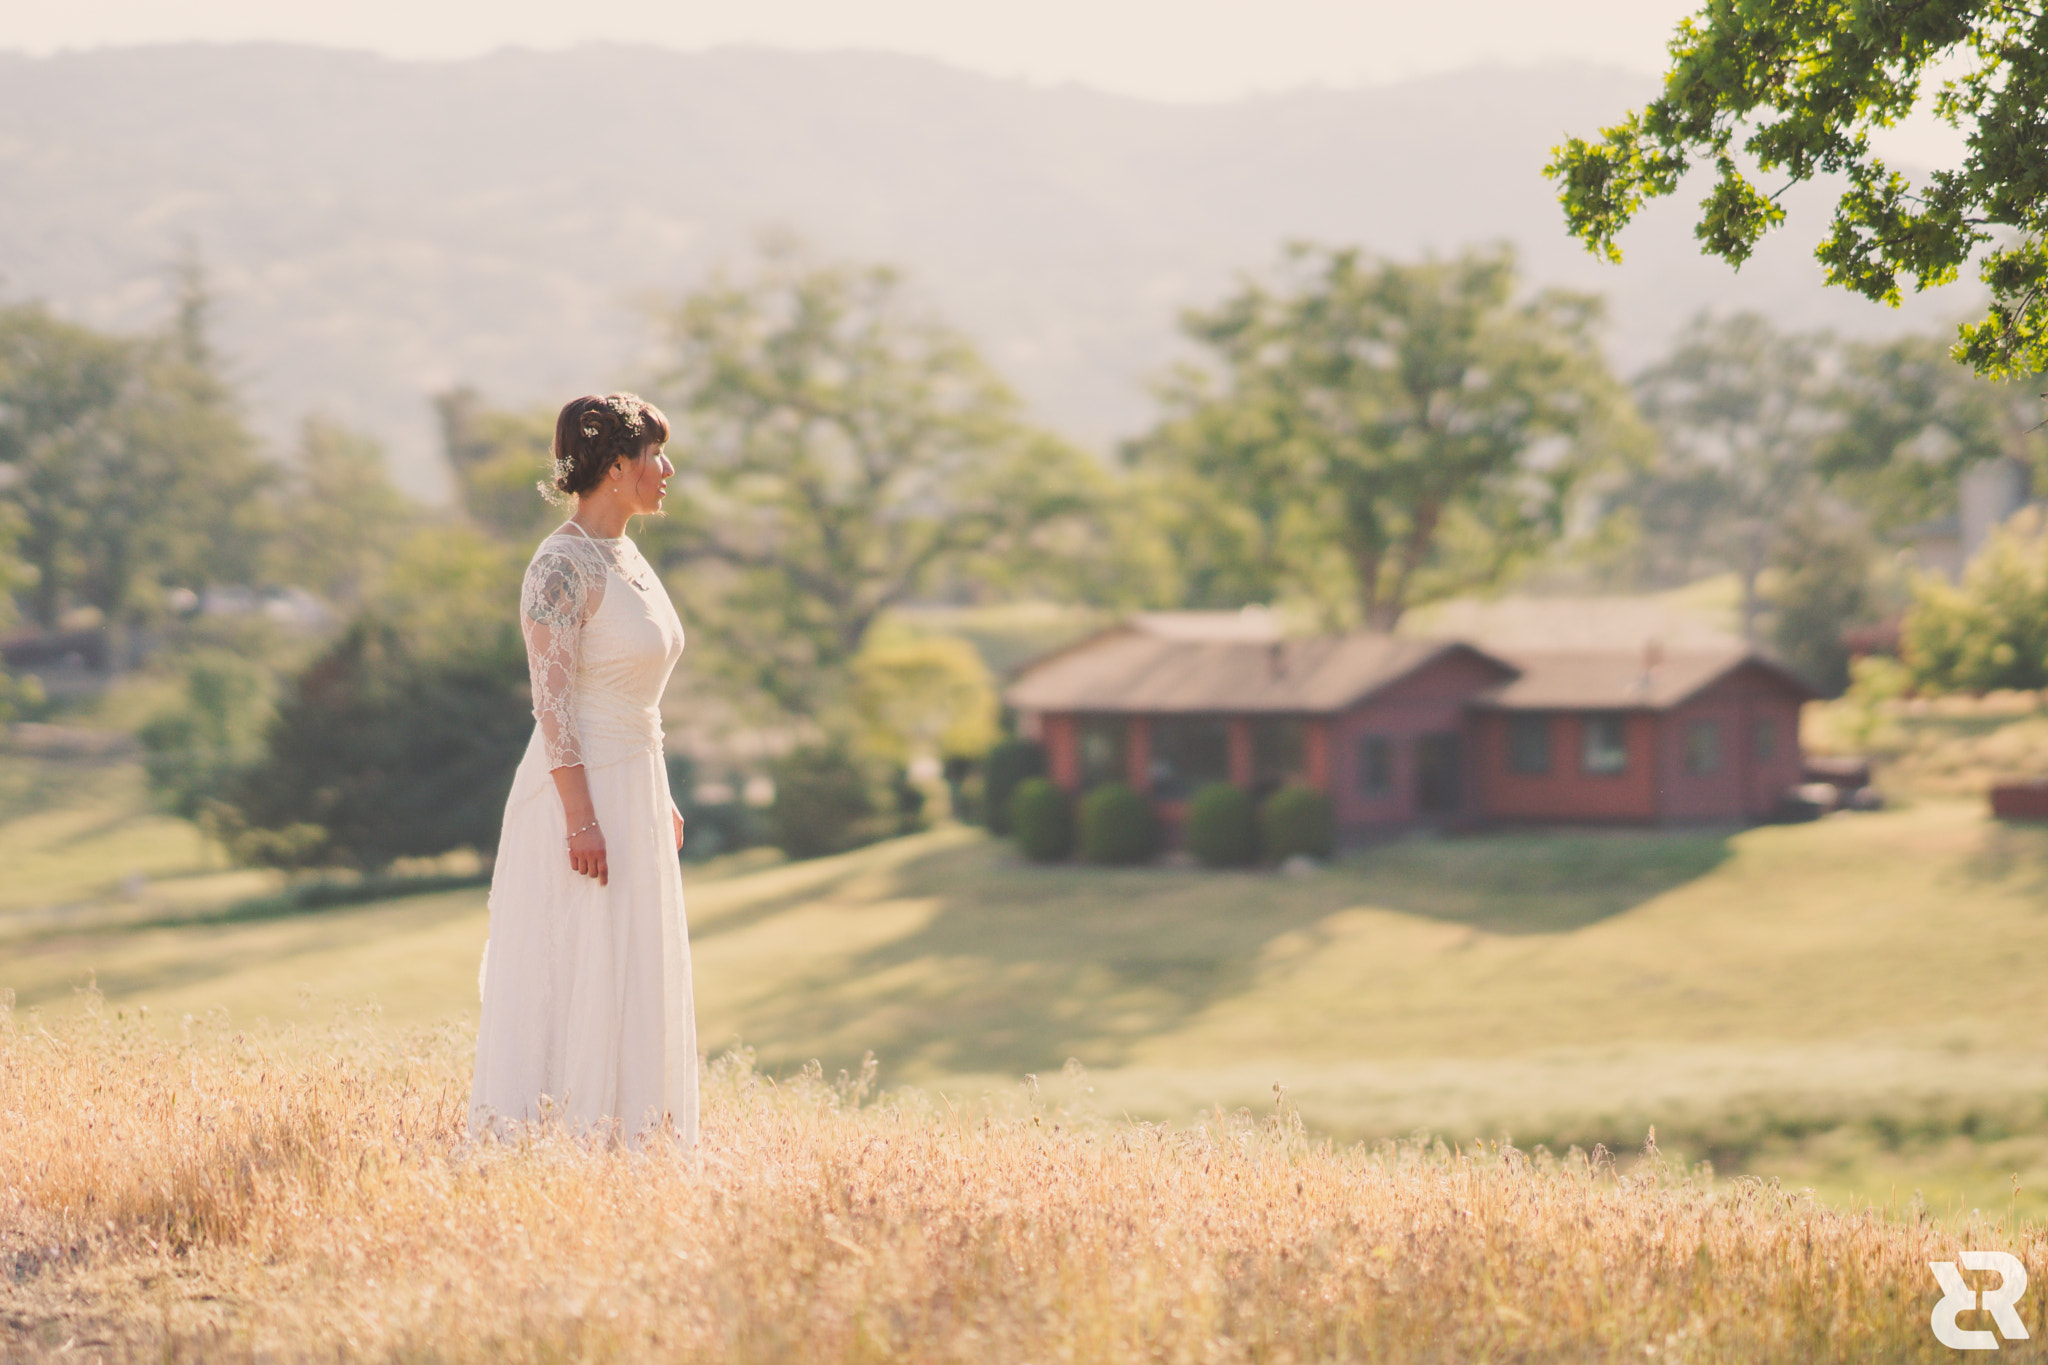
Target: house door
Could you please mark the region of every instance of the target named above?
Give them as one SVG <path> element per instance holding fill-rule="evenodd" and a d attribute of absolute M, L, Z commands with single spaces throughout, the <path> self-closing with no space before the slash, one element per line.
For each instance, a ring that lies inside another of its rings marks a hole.
<path fill-rule="evenodd" d="M 1460 735 L 1454 731 L 1421 735 L 1416 740 L 1416 809 L 1424 816 L 1444 816 L 1458 813 L 1462 806 L 1462 748 Z"/>

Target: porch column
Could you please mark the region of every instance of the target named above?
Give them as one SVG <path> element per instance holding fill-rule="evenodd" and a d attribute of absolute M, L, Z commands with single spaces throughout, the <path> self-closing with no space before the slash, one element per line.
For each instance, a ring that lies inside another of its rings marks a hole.
<path fill-rule="evenodd" d="M 1304 759 L 1308 786 L 1328 796 L 1332 790 L 1331 726 L 1326 719 L 1310 719 L 1304 725 Z"/>
<path fill-rule="evenodd" d="M 1229 778 L 1232 784 L 1247 792 L 1251 791 L 1256 779 L 1253 721 L 1245 716 L 1228 719 L 1227 725 Z"/>
<path fill-rule="evenodd" d="M 1131 716 L 1126 719 L 1126 780 L 1137 792 L 1149 794 L 1151 786 L 1150 779 L 1151 740 L 1149 718 L 1144 716 Z"/>
<path fill-rule="evenodd" d="M 1069 715 L 1047 715 L 1042 720 L 1042 741 L 1047 757 L 1048 776 L 1058 786 L 1070 792 L 1077 790 L 1080 783 L 1079 755 L 1077 749 L 1077 727 L 1075 718 Z"/>

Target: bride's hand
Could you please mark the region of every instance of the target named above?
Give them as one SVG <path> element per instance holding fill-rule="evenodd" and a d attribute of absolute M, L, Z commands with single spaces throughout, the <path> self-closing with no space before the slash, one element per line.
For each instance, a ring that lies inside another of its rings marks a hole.
<path fill-rule="evenodd" d="M 684 817 L 672 806 L 673 829 L 676 848 L 680 852 L 684 842 Z"/>
<path fill-rule="evenodd" d="M 602 886 L 608 884 L 608 867 L 606 846 L 602 830 L 594 825 L 568 838 L 568 855 L 571 867 L 580 874 L 596 878 Z"/>

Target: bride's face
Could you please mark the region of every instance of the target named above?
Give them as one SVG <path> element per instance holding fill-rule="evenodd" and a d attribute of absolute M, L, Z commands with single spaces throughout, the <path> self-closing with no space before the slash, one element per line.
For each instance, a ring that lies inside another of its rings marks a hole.
<path fill-rule="evenodd" d="M 634 514 L 651 514 L 660 512 L 666 493 L 667 480 L 676 472 L 659 443 L 649 443 L 636 458 L 623 460 L 618 465 L 621 498 Z"/>

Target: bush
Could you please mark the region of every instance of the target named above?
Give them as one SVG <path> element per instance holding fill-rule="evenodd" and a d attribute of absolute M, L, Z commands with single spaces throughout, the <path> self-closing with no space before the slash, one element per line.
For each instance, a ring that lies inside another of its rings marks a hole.
<path fill-rule="evenodd" d="M 1073 825 L 1068 794 L 1047 778 L 1028 777 L 1017 783 L 1010 795 L 1006 813 L 1006 826 L 1014 832 L 1019 849 L 1029 859 L 1039 862 L 1055 862 L 1065 859 L 1073 849 Z"/>
<path fill-rule="evenodd" d="M 1330 803 L 1324 795 L 1308 787 L 1290 785 L 1267 799 L 1260 811 L 1260 832 L 1263 855 L 1269 860 L 1278 862 L 1300 854 L 1320 859 L 1330 856 L 1333 842 L 1333 823 Z"/>
<path fill-rule="evenodd" d="M 1902 648 L 1916 687 L 1926 693 L 1961 692 L 1980 693 L 2002 689 L 2032 690 L 2048 686 L 2048 536 L 2038 515 L 2023 512 L 1998 532 L 1966 569 L 1961 585 L 1952 587 L 1930 576 L 1920 581 L 1902 627 Z"/>
<path fill-rule="evenodd" d="M 207 824 L 240 861 L 285 866 L 348 866 L 374 873 L 400 857 L 428 857 L 466 846 L 488 853 L 495 845 L 512 776 L 533 729 L 522 645 L 510 626 L 463 640 L 458 650 L 425 656 L 386 622 L 364 616 L 293 682 L 265 736 L 263 758 L 233 776 L 223 798 L 206 803 Z"/>
<path fill-rule="evenodd" d="M 1130 865 L 1149 861 L 1156 849 L 1156 835 L 1150 803 L 1130 786 L 1112 781 L 1095 788 L 1081 801 L 1079 838 L 1083 857 L 1089 862 L 1107 865 Z"/>
<path fill-rule="evenodd" d="M 767 814 L 772 842 L 793 860 L 831 855 L 868 844 L 895 832 L 896 813 L 879 798 L 876 774 L 843 743 L 831 742 L 797 747 L 770 766 L 776 794 Z"/>
<path fill-rule="evenodd" d="M 271 717 L 270 677 L 260 664 L 224 651 L 200 651 L 188 664 L 180 703 L 152 717 L 138 733 L 145 752 L 145 772 L 150 789 L 163 809 L 186 819 L 196 819 L 210 802 L 229 795 L 240 774 L 264 757 L 264 734 Z"/>
<path fill-rule="evenodd" d="M 998 835 L 1010 834 L 1010 800 L 1012 794 L 1025 780 L 1044 776 L 1046 768 L 1043 748 L 1034 741 L 1013 737 L 1002 741 L 989 750 L 983 764 L 983 797 L 989 830 Z"/>
<path fill-rule="evenodd" d="M 1206 784 L 1195 793 L 1187 809 L 1186 838 L 1188 850 L 1208 867 L 1232 867 L 1248 865 L 1255 860 L 1257 852 L 1257 832 L 1254 806 L 1247 793 L 1226 781 Z"/>

